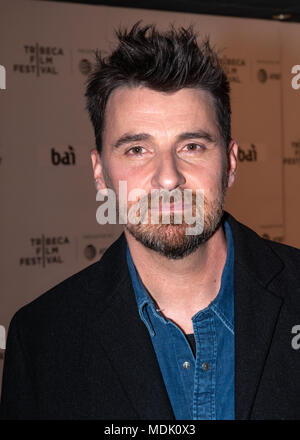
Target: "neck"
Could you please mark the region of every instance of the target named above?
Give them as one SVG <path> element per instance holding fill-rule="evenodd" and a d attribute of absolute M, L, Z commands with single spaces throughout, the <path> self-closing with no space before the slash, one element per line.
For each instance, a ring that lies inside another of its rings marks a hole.
<path fill-rule="evenodd" d="M 191 254 L 179 260 L 171 260 L 148 248 L 139 242 L 125 229 L 125 234 L 133 261 L 144 285 L 161 310 L 165 310 L 168 316 L 175 315 L 179 313 L 183 316 L 190 317 L 198 311 L 208 306 L 218 293 L 220 287 L 222 272 L 225 264 L 227 251 L 226 240 L 222 225 L 218 229 L 208 241 L 202 244 Z"/>

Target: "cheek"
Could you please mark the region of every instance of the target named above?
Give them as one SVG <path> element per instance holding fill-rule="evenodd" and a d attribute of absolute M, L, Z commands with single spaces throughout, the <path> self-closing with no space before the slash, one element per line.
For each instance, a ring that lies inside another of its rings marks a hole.
<path fill-rule="evenodd" d="M 104 162 L 105 166 L 105 169 L 110 178 L 110 179 L 114 185 L 114 186 L 118 186 L 119 179 L 120 180 L 126 180 L 127 182 L 127 173 L 128 175 L 126 168 L 123 166 L 117 161 L 112 157 L 110 157 Z"/>
<path fill-rule="evenodd" d="M 143 181 L 145 177 L 145 173 L 137 173 L 135 169 L 135 171 L 129 169 L 124 166 L 117 164 L 111 163 L 109 170 L 109 176 L 113 187 L 115 191 L 118 198 L 120 197 L 120 190 L 122 193 L 122 197 L 126 196 L 128 200 L 129 193 L 132 192 L 131 197 L 139 191 L 144 189 L 143 185 Z"/>
<path fill-rule="evenodd" d="M 202 189 L 209 194 L 213 194 L 219 191 L 222 186 L 224 167 L 218 166 L 209 166 L 211 167 L 206 166 L 201 169 L 197 170 L 195 174 L 189 178 L 189 186 L 192 188 L 198 188 Z"/>
<path fill-rule="evenodd" d="M 211 188 L 213 188 L 217 191 L 218 191 L 223 188 L 223 184 L 225 177 L 227 181 L 227 165 L 226 156 L 220 154 L 220 156 L 209 169 L 208 177 Z"/>

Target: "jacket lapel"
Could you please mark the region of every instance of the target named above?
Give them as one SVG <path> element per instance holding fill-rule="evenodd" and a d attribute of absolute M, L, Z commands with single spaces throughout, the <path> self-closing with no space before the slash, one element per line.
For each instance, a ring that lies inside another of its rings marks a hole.
<path fill-rule="evenodd" d="M 267 244 L 259 236 L 249 229 L 235 221 L 230 215 L 229 220 L 233 234 L 235 254 L 235 300 L 234 305 L 235 315 L 235 419 L 249 419 L 255 404 L 255 398 L 271 343 L 273 334 L 282 304 L 282 299 L 271 291 L 272 281 L 283 268 L 282 262 Z"/>
<path fill-rule="evenodd" d="M 175 419 L 151 340 L 147 330 L 139 315 L 134 293 L 126 260 L 126 240 L 124 232 L 114 244 L 109 248 L 100 261 L 101 275 L 98 270 L 94 278 L 90 279 L 86 288 L 98 294 L 99 299 L 94 310 L 97 316 L 97 324 L 101 333 L 101 344 L 109 359 L 113 369 L 119 380 L 128 399 L 128 405 L 131 405 L 135 415 L 133 418 L 145 420 L 162 420 Z"/>

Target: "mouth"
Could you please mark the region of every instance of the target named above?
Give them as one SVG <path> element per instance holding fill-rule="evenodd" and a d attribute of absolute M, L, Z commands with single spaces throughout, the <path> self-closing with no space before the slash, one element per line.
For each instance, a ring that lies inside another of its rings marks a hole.
<path fill-rule="evenodd" d="M 165 204 L 160 203 L 159 206 L 160 207 L 154 206 L 150 206 L 151 211 L 158 212 L 158 211 L 163 213 L 166 212 L 179 212 L 188 211 L 192 210 L 192 205 L 187 205 L 185 206 L 182 201 L 174 203 L 173 202 Z"/>

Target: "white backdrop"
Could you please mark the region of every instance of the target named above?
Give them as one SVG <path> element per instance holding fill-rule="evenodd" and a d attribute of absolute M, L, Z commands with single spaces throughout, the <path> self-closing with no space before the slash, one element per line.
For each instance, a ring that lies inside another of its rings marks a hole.
<path fill-rule="evenodd" d="M 291 67 L 300 63 L 299 39 L 300 25 L 258 20 L 144 10 L 48 2 L 0 0 L 0 64 L 6 68 L 6 90 L 0 90 L 0 144 L 1 258 L 0 289 L 0 347 L 4 349 L 4 332 L 16 310 L 65 278 L 97 260 L 122 230 L 117 226 L 101 226 L 97 225 L 95 191 L 89 154 L 94 145 L 93 130 L 84 107 L 85 82 L 93 60 L 93 50 L 98 48 L 107 53 L 114 45 L 113 28 L 123 25 L 129 26 L 141 19 L 146 23 L 155 23 L 163 30 L 171 23 L 184 26 L 193 24 L 202 36 L 209 34 L 213 44 L 222 51 L 222 61 L 231 82 L 232 90 L 232 135 L 240 143 L 238 179 L 228 194 L 227 210 L 262 235 L 300 248 L 298 225 L 300 218 L 299 189 L 300 138 L 299 115 L 300 91 L 291 87 Z"/>

